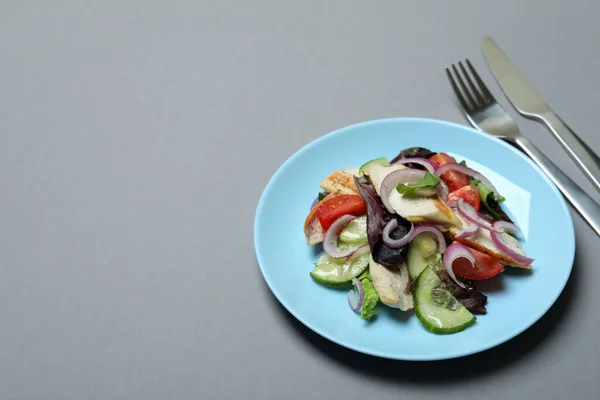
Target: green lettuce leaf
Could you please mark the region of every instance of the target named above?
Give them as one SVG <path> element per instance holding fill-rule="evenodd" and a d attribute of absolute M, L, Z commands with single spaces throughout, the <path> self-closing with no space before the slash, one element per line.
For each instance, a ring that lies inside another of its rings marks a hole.
<path fill-rule="evenodd" d="M 419 182 L 407 185 L 403 184 L 399 184 L 397 187 L 397 191 L 403 195 L 414 196 L 416 195 L 416 189 L 425 188 L 433 188 L 440 183 L 440 178 L 437 177 L 426 171 L 424 178 Z"/>
<path fill-rule="evenodd" d="M 480 198 L 485 212 L 490 215 L 496 220 L 503 220 L 507 221 L 512 222 L 508 215 L 504 212 L 500 206 L 501 202 L 505 201 L 504 197 L 498 194 L 498 200 L 494 199 L 493 192 L 485 185 L 481 181 L 476 184 Z"/>
<path fill-rule="evenodd" d="M 361 310 L 361 318 L 367 320 L 371 319 L 376 313 L 376 306 L 379 301 L 379 297 L 375 289 L 371 279 L 370 273 L 368 267 L 358 278 L 361 282 L 363 286 L 364 294 L 363 304 Z"/>
<path fill-rule="evenodd" d="M 481 200 L 487 199 L 491 194 L 492 196 L 492 190 L 485 185 L 481 182 L 479 181 L 475 181 L 478 183 L 474 184 L 477 186 L 480 196 Z M 505 201 L 505 199 L 502 195 L 498 194 L 498 198 L 497 202 L 500 203 Z"/>
<path fill-rule="evenodd" d="M 366 279 L 371 280 L 371 277 L 369 268 L 367 268 L 356 278 L 358 279 L 362 282 L 363 279 Z"/>

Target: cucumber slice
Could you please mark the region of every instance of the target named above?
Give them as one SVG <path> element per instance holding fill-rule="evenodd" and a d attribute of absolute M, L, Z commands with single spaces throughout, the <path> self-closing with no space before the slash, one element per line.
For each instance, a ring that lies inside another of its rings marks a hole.
<path fill-rule="evenodd" d="M 346 243 L 352 245 L 362 245 L 368 242 L 366 222 L 366 215 L 363 215 L 352 220 L 347 224 L 340 234 L 339 238 L 340 242 Z"/>
<path fill-rule="evenodd" d="M 367 168 L 374 163 L 382 166 L 386 166 L 386 167 L 390 165 L 388 161 L 385 157 L 382 157 L 369 161 L 361 166 L 359 169 L 359 176 L 362 176 Z"/>
<path fill-rule="evenodd" d="M 370 253 L 368 252 L 358 255 L 354 255 L 346 259 L 335 259 L 324 253 L 315 264 L 315 269 L 309 273 L 313 279 L 320 283 L 334 286 L 341 285 L 351 282 L 352 279 L 358 276 L 365 271 L 369 264 Z"/>
<path fill-rule="evenodd" d="M 431 267 L 426 267 L 420 275 L 417 281 L 414 298 L 415 302 L 415 311 L 418 318 L 425 328 L 435 333 L 444 334 L 456 333 L 465 329 L 476 321 L 476 317 L 472 314 L 461 304 L 457 301 L 447 289 Z"/>
<path fill-rule="evenodd" d="M 412 239 L 409 245 L 406 261 L 411 279 L 416 280 L 425 268 L 430 265 L 436 265 L 440 262 L 441 256 L 436 247 L 432 248 L 430 247 L 438 245 L 434 235 L 428 232 L 423 232 Z M 426 256 L 423 254 L 430 254 Z"/>

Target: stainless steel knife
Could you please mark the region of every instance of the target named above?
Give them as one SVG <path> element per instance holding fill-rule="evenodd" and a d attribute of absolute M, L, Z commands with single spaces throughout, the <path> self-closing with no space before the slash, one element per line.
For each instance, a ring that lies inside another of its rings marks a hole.
<path fill-rule="evenodd" d="M 596 189 L 600 192 L 600 159 L 559 117 L 541 97 L 537 94 L 529 83 L 507 56 L 491 37 L 484 37 L 481 42 L 482 50 L 495 78 L 509 100 L 518 112 L 525 117 L 542 122 L 553 133 L 556 138 L 594 185 Z"/>

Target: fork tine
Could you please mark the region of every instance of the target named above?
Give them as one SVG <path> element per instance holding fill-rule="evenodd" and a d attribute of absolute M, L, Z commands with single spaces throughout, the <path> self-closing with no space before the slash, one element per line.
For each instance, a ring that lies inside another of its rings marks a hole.
<path fill-rule="evenodd" d="M 465 94 L 474 109 L 477 105 L 472 95 L 468 89 L 461 75 L 456 67 L 453 63 L 452 67 L 454 72 L 454 74 L 462 90 Z"/>
<path fill-rule="evenodd" d="M 462 93 L 458 87 L 448 67 L 445 67 L 446 73 L 447 73 L 447 77 L 456 95 L 464 110 L 467 111 L 471 109 L 469 105 L 466 101 Z"/>
<path fill-rule="evenodd" d="M 478 84 L 480 89 L 487 101 L 495 101 L 495 99 L 483 81 L 480 77 L 476 70 L 468 59 L 466 59 L 466 62 L 468 67 Z"/>
<path fill-rule="evenodd" d="M 485 101 L 481 94 L 474 83 L 473 82 L 469 74 L 466 70 L 462 62 L 458 62 L 459 66 L 468 84 L 471 89 L 471 93 L 475 96 L 478 102 L 478 105 L 484 105 Z"/>

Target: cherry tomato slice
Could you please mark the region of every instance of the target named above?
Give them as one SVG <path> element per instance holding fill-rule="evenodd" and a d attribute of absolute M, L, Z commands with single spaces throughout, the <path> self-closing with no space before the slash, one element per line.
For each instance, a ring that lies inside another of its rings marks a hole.
<path fill-rule="evenodd" d="M 348 214 L 358 216 L 366 214 L 367 210 L 366 204 L 360 195 L 344 195 L 340 196 L 334 197 L 323 202 L 316 212 L 319 220 L 325 232 L 330 227 L 333 222 L 343 215 Z"/>
<path fill-rule="evenodd" d="M 469 280 L 482 280 L 490 278 L 499 274 L 504 270 L 504 266 L 497 260 L 486 254 L 471 248 L 470 249 L 476 260 L 474 267 L 472 267 L 468 261 L 463 258 L 456 259 L 452 266 L 453 271 L 458 275 Z"/>
<path fill-rule="evenodd" d="M 450 193 L 448 197 L 447 201 L 455 201 L 461 198 L 466 202 L 473 206 L 475 210 L 479 211 L 481 203 L 478 190 L 474 185 L 468 185 L 461 188 Z"/>
<path fill-rule="evenodd" d="M 452 192 L 470 184 L 469 179 L 467 175 L 461 172 L 455 171 L 448 171 L 441 175 L 442 180 L 446 183 L 448 187 L 450 192 Z M 439 153 L 429 158 L 429 160 L 433 162 L 438 167 L 448 163 L 456 163 L 456 160 L 452 157 L 445 153 Z"/>

